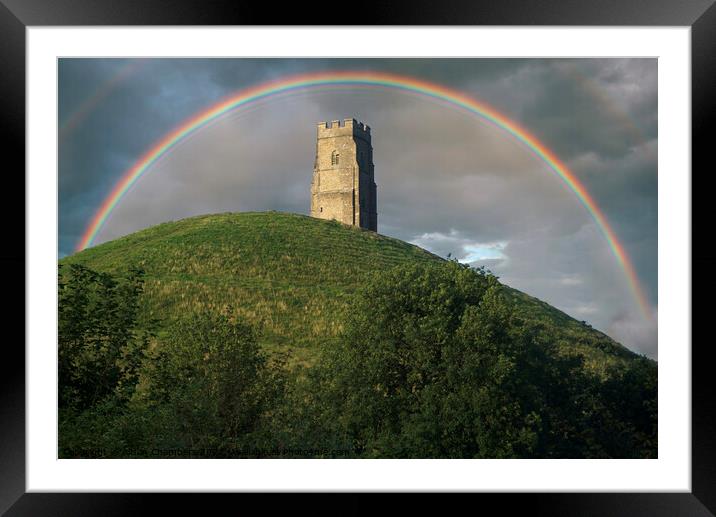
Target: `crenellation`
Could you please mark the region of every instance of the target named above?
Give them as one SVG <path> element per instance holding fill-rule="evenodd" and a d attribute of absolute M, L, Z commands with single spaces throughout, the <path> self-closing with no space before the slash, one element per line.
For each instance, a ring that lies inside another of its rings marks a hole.
<path fill-rule="evenodd" d="M 344 119 L 343 121 L 335 120 L 328 122 L 321 122 L 317 124 L 317 138 L 334 138 L 342 136 L 352 136 L 366 141 L 370 144 L 371 138 L 370 127 L 365 124 L 354 119 Z"/>

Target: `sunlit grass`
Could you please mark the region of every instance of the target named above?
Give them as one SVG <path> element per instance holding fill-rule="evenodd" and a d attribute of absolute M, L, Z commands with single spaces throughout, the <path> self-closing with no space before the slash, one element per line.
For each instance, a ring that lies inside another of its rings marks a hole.
<path fill-rule="evenodd" d="M 343 312 L 351 310 L 353 294 L 368 275 L 406 262 L 443 260 L 420 248 L 402 241 L 338 223 L 295 214 L 261 212 L 209 215 L 161 224 L 61 259 L 61 264 L 80 263 L 100 271 L 121 273 L 131 266 L 140 266 L 146 271 L 143 314 L 159 319 L 161 330 L 189 313 L 201 310 L 220 311 L 243 317 L 257 327 L 261 344 L 267 352 L 287 352 L 290 356 L 289 364 L 311 366 L 321 349 L 339 337 Z M 553 327 L 556 342 L 567 351 L 576 350 L 586 355 L 593 368 L 597 369 L 609 362 L 631 356 L 630 352 L 604 335 L 583 325 L 545 303 L 517 291 L 507 289 L 524 318 Z"/>

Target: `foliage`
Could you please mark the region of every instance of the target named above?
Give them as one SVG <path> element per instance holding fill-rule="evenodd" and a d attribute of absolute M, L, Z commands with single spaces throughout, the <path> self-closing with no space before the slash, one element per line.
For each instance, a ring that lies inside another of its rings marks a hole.
<path fill-rule="evenodd" d="M 603 383 L 598 376 L 586 372 L 581 356 L 560 354 L 545 328 L 524 322 L 509 304 L 500 285 L 492 275 L 452 262 L 403 266 L 377 276 L 360 292 L 356 307 L 347 319 L 345 339 L 327 353 L 312 390 L 327 409 L 326 422 L 333 422 L 334 434 L 350 438 L 354 454 L 369 457 L 503 458 L 508 457 L 603 457 L 653 453 L 655 443 L 647 443 L 655 422 L 642 412 L 631 413 L 644 399 L 644 385 L 632 367 Z M 612 398 L 610 388 L 621 386 L 627 377 L 637 380 L 630 387 L 633 400 Z M 622 442 L 623 436 L 613 437 L 617 428 L 632 441 Z"/>
<path fill-rule="evenodd" d="M 94 405 L 111 395 L 125 401 L 130 397 L 136 384 L 139 369 L 143 354 L 152 331 L 152 325 L 146 321 L 139 329 L 138 312 L 138 300 L 143 288 L 143 270 L 131 268 L 125 276 L 116 278 L 106 273 L 99 273 L 78 264 L 70 264 L 66 269 L 60 266 L 58 299 L 59 335 L 58 349 L 59 371 L 59 408 L 81 410 Z"/>
<path fill-rule="evenodd" d="M 118 389 L 113 396 L 94 400 L 94 404 L 71 411 L 60 409 L 61 456 L 70 457 L 88 454 L 103 457 L 142 457 L 184 455 L 227 457 L 254 455 L 266 431 L 260 427 L 283 393 L 285 366 L 280 357 L 269 361 L 260 350 L 251 327 L 239 321 L 233 321 L 224 315 L 200 313 L 191 315 L 175 324 L 167 335 L 150 349 L 144 349 L 144 360 L 140 362 L 141 374 L 130 377 L 134 382 L 131 400 L 126 400 Z M 108 349 L 103 349 L 97 354 L 98 362 L 108 362 Z"/>
<path fill-rule="evenodd" d="M 284 213 L 210 215 L 154 227 L 60 260 L 59 285 L 60 457 L 652 457 L 656 457 L 656 363 L 630 352 L 600 332 L 535 299 L 501 284 L 490 272 L 441 259 L 406 243 L 335 223 Z"/>
<path fill-rule="evenodd" d="M 260 350 L 252 328 L 241 321 L 232 321 L 224 314 L 199 313 L 177 323 L 158 348 L 152 353 L 148 370 L 145 402 L 152 408 L 165 410 L 169 419 L 176 424 L 171 446 L 182 448 L 210 448 L 222 456 L 233 455 L 253 445 L 247 438 L 258 431 L 264 414 L 282 394 L 284 381 L 282 360 L 270 362 Z"/>

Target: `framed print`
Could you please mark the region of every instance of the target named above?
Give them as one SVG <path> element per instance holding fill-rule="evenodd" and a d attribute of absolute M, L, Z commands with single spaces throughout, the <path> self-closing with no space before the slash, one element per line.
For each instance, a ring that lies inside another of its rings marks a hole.
<path fill-rule="evenodd" d="M 4 380 L 3 502 L 10 515 L 55 513 L 63 509 L 137 511 L 148 492 L 503 492 L 498 503 L 548 514 L 713 514 L 713 417 L 707 341 L 692 338 L 692 320 L 707 306 L 693 303 L 693 293 L 705 292 L 712 256 L 691 235 L 708 221 L 695 202 L 708 188 L 703 182 L 707 130 L 711 124 L 715 9 L 710 2 L 621 7 L 553 2 L 550 9 L 487 3 L 362 14 L 348 24 L 317 17 L 310 26 L 290 25 L 252 6 L 252 17 L 221 3 L 163 2 L 123 3 L 3 2 L 3 114 L 6 150 L 25 172 L 25 246 L 8 247 L 4 260 L 8 270 L 25 272 L 25 345 Z"/>

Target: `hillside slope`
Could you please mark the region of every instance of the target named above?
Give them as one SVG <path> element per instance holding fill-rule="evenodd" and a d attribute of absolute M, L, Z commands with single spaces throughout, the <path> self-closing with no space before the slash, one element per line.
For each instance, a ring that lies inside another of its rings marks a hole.
<path fill-rule="evenodd" d="M 351 309 L 351 298 L 366 276 L 405 262 L 443 260 L 414 245 L 335 222 L 316 219 L 296 214 L 261 212 L 209 215 L 161 224 L 86 250 L 60 260 L 60 264 L 78 263 L 99 271 L 121 273 L 131 266 L 141 266 L 146 272 L 144 311 L 165 326 L 186 314 L 201 308 L 220 311 L 230 308 L 260 328 L 260 343 L 266 350 L 288 350 L 294 363 L 311 364 L 322 346 L 335 339 L 340 331 L 341 313 Z M 508 295 L 523 318 L 550 326 L 561 348 L 581 351 L 593 367 L 637 357 L 604 334 L 588 327 L 543 302 L 506 286 Z"/>

